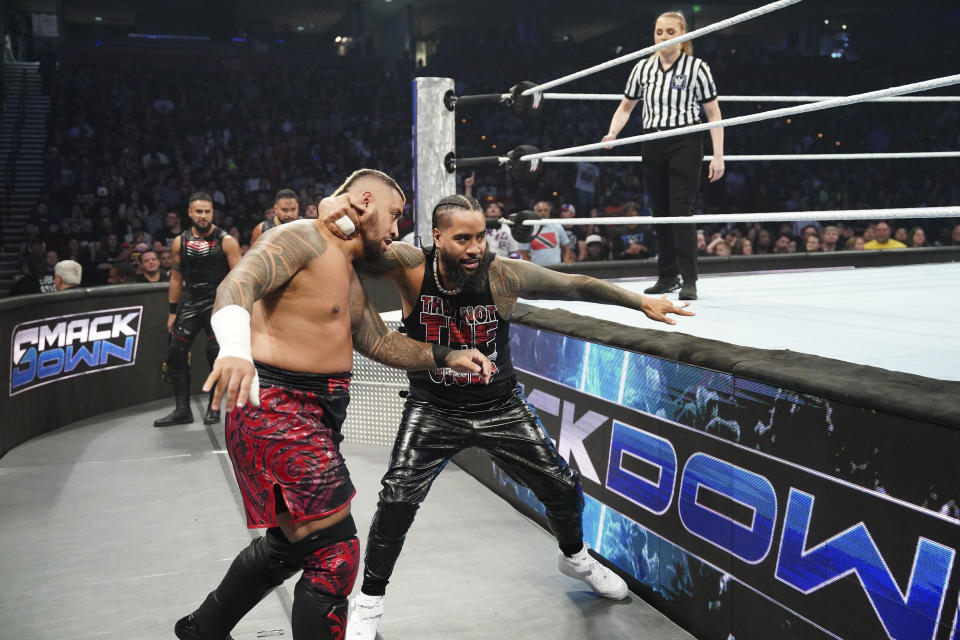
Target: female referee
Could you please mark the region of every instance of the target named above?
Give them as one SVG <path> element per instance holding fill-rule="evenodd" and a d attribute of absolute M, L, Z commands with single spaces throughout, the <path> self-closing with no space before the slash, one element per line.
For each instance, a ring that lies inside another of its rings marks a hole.
<path fill-rule="evenodd" d="M 678 128 L 699 123 L 701 105 L 709 122 L 721 119 L 716 88 L 707 62 L 693 56 L 691 43 L 687 41 L 661 50 L 638 63 L 630 74 L 619 106 L 612 118 L 609 131 L 602 141 L 614 140 L 626 124 L 637 102 L 643 100 L 642 123 L 644 133 Z M 689 133 L 642 143 L 642 172 L 653 216 L 688 216 L 693 214 L 693 203 L 700 186 L 703 143 L 700 133 Z M 692 225 L 657 225 L 658 249 L 658 281 L 644 293 L 659 294 L 680 289 L 680 300 L 697 300 L 696 228 Z M 653 39 L 658 44 L 686 33 L 686 20 L 679 12 L 668 12 L 657 17 Z M 723 128 L 710 129 L 713 151 L 707 177 L 712 183 L 724 175 L 723 146 Z"/>

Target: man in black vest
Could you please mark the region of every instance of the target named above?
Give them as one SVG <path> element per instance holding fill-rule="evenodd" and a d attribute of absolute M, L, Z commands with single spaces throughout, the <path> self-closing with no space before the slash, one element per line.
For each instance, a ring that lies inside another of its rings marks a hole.
<path fill-rule="evenodd" d="M 155 420 L 154 427 L 161 427 L 191 423 L 194 417 L 189 402 L 190 378 L 188 355 L 193 342 L 202 327 L 207 337 L 206 357 L 211 366 L 220 350 L 210 323 L 210 319 L 218 285 L 241 258 L 238 241 L 212 223 L 213 211 L 212 199 L 207 193 L 195 192 L 189 197 L 188 214 L 193 225 L 174 239 L 172 250 L 173 266 L 170 279 L 169 294 L 170 311 L 167 327 L 171 334 L 164 370 L 165 377 L 173 384 L 176 404 L 175 409 L 165 417 Z M 208 403 L 203 423 L 211 425 L 220 421 L 220 411 Z"/>
<path fill-rule="evenodd" d="M 275 202 L 272 208 L 274 213 L 273 217 L 258 224 L 252 232 L 250 246 L 253 246 L 262 234 L 270 229 L 283 224 L 297 220 L 299 217 L 299 200 L 296 192 L 290 189 L 281 189 L 276 193 Z"/>
<path fill-rule="evenodd" d="M 518 386 L 510 356 L 509 319 L 518 297 L 579 300 L 619 305 L 641 311 L 653 320 L 676 324 L 664 314 L 694 315 L 668 300 L 643 296 L 591 277 L 559 273 L 525 261 L 501 258 L 487 251 L 485 219 L 479 203 L 471 197 L 456 195 L 444 198 L 433 210 L 434 249 L 424 252 L 406 243 L 392 243 L 379 264 L 366 266 L 371 275 L 383 275 L 394 281 L 401 295 L 407 337 L 454 349 L 477 348 L 491 360 L 490 383 L 484 384 L 479 375 L 456 372 L 448 368 L 408 373 L 410 390 L 367 543 L 363 584 L 348 620 L 347 640 L 374 640 L 383 612 L 383 597 L 406 534 L 434 479 L 457 452 L 471 446 L 486 450 L 506 472 L 530 488 L 546 508 L 548 519 L 560 545 L 559 568 L 563 574 L 585 581 L 598 595 L 617 600 L 627 595 L 627 583 L 588 554 L 581 532 L 583 497 L 578 473 L 560 456 Z"/>

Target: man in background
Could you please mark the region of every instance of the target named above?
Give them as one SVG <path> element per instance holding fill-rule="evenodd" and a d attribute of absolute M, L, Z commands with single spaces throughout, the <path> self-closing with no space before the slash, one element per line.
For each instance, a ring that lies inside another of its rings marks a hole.
<path fill-rule="evenodd" d="M 874 229 L 874 238 L 864 244 L 864 250 L 878 250 L 906 248 L 905 244 L 896 240 L 891 238 L 891 229 L 889 224 L 883 220 L 875 224 Z"/>
<path fill-rule="evenodd" d="M 258 224 L 252 232 L 250 245 L 253 246 L 262 233 L 277 226 L 299 219 L 299 200 L 296 192 L 290 189 L 282 189 L 276 193 L 274 204 L 272 208 L 273 212 L 273 217 Z"/>
<path fill-rule="evenodd" d="M 82 268 L 80 264 L 73 260 L 62 260 L 57 263 L 54 270 L 54 285 L 57 292 L 74 288 L 80 285 L 82 277 Z"/>
<path fill-rule="evenodd" d="M 561 225 L 556 223 L 549 223 L 535 228 L 536 232 L 530 242 L 519 244 L 519 253 L 523 259 L 534 263 L 543 266 L 575 262 L 575 257 L 569 245 L 569 238 Z M 549 219 L 553 209 L 553 205 L 545 200 L 535 203 L 534 212 L 542 219 Z"/>
<path fill-rule="evenodd" d="M 164 276 L 161 267 L 160 260 L 156 252 L 152 250 L 144 250 L 140 256 L 140 269 L 141 273 L 137 275 L 137 281 L 147 283 L 166 282 L 170 279 Z"/>

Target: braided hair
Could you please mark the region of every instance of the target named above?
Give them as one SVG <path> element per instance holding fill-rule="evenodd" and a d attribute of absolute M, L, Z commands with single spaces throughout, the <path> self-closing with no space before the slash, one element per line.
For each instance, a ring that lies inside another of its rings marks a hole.
<path fill-rule="evenodd" d="M 440 228 L 440 224 L 456 210 L 476 211 L 482 213 L 483 210 L 478 200 L 472 197 L 458 194 L 454 194 L 442 198 L 435 206 L 432 213 L 432 228 L 436 229 Z"/>

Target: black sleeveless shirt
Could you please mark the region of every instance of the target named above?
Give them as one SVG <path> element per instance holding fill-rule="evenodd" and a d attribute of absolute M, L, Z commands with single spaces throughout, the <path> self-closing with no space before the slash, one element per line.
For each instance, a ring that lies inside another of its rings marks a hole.
<path fill-rule="evenodd" d="M 270 229 L 274 228 L 280 225 L 282 223 L 278 223 L 276 215 L 269 219 L 263 221 L 260 228 L 262 234 Z M 302 219 L 299 215 L 296 219 L 290 221 L 290 222 Z"/>
<path fill-rule="evenodd" d="M 181 235 L 181 246 L 180 253 L 182 269 L 184 290 L 196 294 L 208 294 L 213 295 L 217 287 L 229 271 L 229 265 L 223 249 L 223 239 L 228 235 L 224 230 L 215 227 L 212 232 L 205 237 L 199 237 L 194 234 L 192 228 L 185 230 Z"/>
<path fill-rule="evenodd" d="M 489 358 L 493 366 L 489 385 L 482 384 L 479 375 L 458 373 L 448 368 L 408 372 L 411 396 L 441 406 L 453 408 L 489 404 L 511 395 L 516 383 L 510 352 L 509 321 L 499 314 L 488 284 L 483 294 L 463 293 L 447 297 L 437 289 L 434 278 L 434 251 L 425 252 L 426 260 L 423 280 L 417 302 L 411 312 L 403 321 L 408 337 L 419 341 L 444 345 L 456 349 L 476 348 Z"/>

